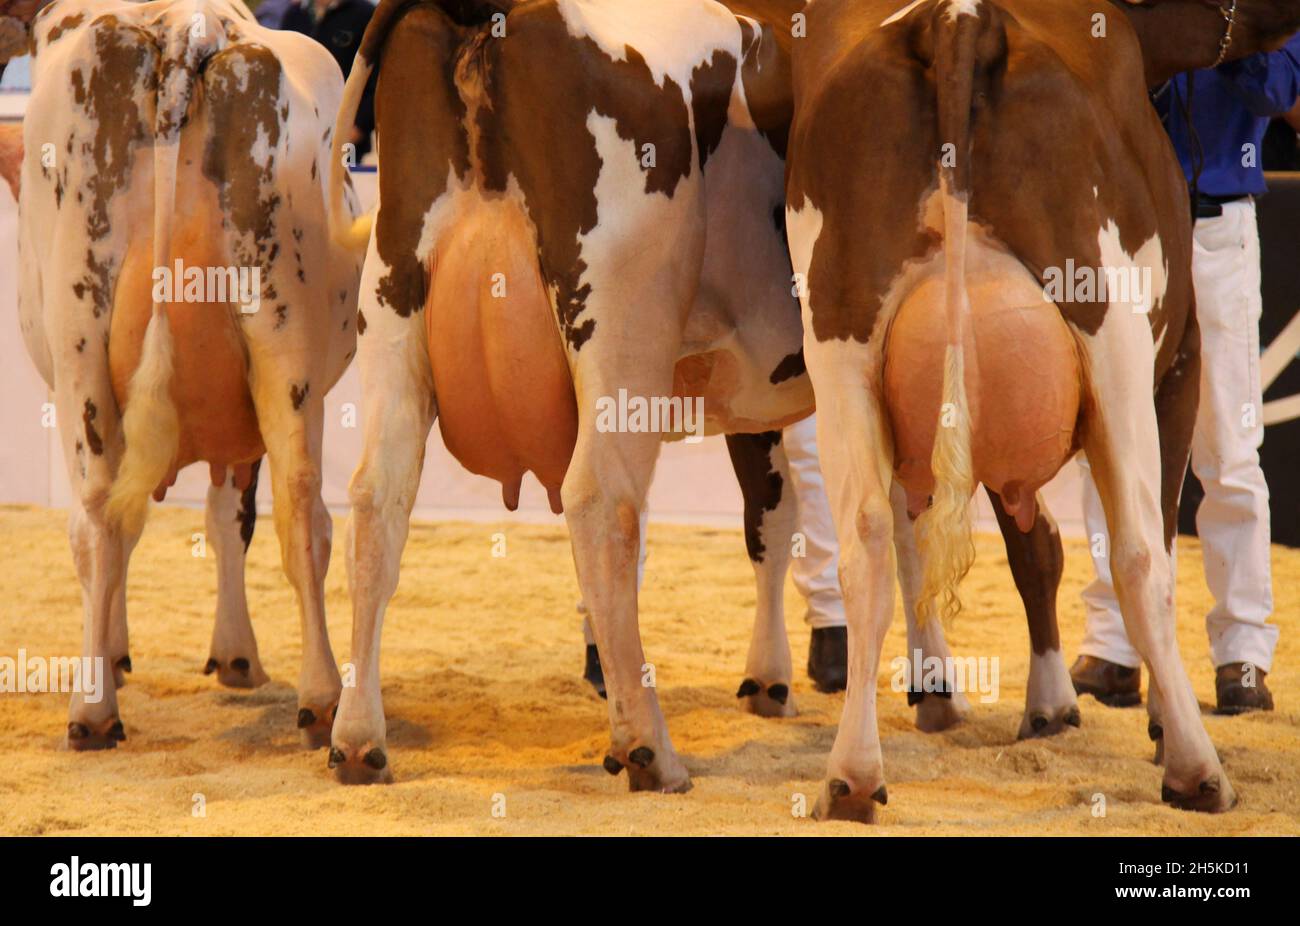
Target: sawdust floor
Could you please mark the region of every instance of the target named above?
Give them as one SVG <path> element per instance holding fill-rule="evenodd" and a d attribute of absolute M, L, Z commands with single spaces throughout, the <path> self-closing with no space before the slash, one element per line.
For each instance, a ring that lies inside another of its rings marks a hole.
<path fill-rule="evenodd" d="M 844 834 L 870 831 L 849 823 L 818 824 L 791 814 L 799 793 L 815 798 L 844 697 L 817 694 L 800 671 L 808 643 L 799 597 L 787 588 L 787 621 L 796 663 L 797 720 L 766 720 L 740 712 L 735 698 L 750 632 L 754 588 L 739 531 L 654 525 L 641 624 L 671 732 L 696 785 L 687 796 L 627 794 L 625 777 L 610 778 L 599 767 L 608 742 L 605 707 L 580 679 L 582 650 L 569 545 L 564 529 L 538 526 L 446 523 L 414 525 L 405 553 L 401 583 L 385 622 L 383 675 L 394 786 L 347 789 L 334 783 L 321 753 L 300 750 L 294 725 L 300 644 L 296 606 L 281 569 L 270 518 L 263 518 L 250 552 L 246 583 L 263 662 L 273 681 L 251 693 L 227 690 L 199 672 L 208 655 L 215 591 L 215 560 L 193 557 L 191 535 L 203 529 L 202 511 L 157 508 L 132 563 L 130 593 L 131 677 L 119 700 L 129 740 L 112 753 L 74 754 L 59 748 L 67 717 L 65 694 L 0 694 L 0 834 L 556 834 Z M 1208 728 L 1241 799 L 1235 812 L 1214 817 L 1174 811 L 1159 804 L 1161 770 L 1152 764 L 1144 709 L 1113 710 L 1083 698 L 1083 727 L 1048 740 L 1016 742 L 1028 661 L 1027 632 L 998 537 L 980 536 L 977 566 L 962 588 L 968 608 L 949 635 L 957 655 L 1000 656 L 1000 698 L 951 731 L 931 736 L 915 731 L 904 697 L 889 690 L 886 671 L 880 693 L 881 730 L 890 801 L 874 834 L 1297 834 L 1300 822 L 1300 551 L 1273 548 L 1275 596 L 1281 640 L 1270 682 L 1279 710 L 1232 719 L 1212 716 L 1213 681 L 1202 617 L 1209 605 L 1195 540 L 1180 542 L 1179 639 Z M 82 610 L 61 511 L 0 507 L 0 656 L 79 654 Z M 1091 568 L 1084 545 L 1070 542 L 1061 597 L 1063 644 L 1072 659 L 1083 629 L 1079 592 Z M 339 519 L 328 593 L 330 632 L 340 662 L 348 658 L 350 634 Z M 886 661 L 906 649 L 900 613 L 887 639 Z M 492 558 L 493 533 L 506 533 L 507 556 Z M 1095 794 L 1106 795 L 1106 816 L 1093 816 Z M 195 794 L 203 795 L 207 816 L 193 816 Z"/>

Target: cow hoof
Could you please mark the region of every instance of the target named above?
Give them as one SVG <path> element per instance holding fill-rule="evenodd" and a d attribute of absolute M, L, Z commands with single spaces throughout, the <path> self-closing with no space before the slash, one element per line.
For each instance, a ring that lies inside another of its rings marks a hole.
<path fill-rule="evenodd" d="M 85 723 L 74 721 L 67 724 L 66 744 L 68 749 L 76 751 L 90 751 L 116 748 L 118 743 L 127 740 L 122 722 L 113 716 L 95 727 Z"/>
<path fill-rule="evenodd" d="M 788 684 L 776 683 L 765 686 L 751 678 L 744 678 L 737 692 L 737 698 L 743 700 L 745 710 L 756 715 L 766 717 L 793 717 L 798 714 Z"/>
<path fill-rule="evenodd" d="M 309 749 L 322 749 L 330 746 L 333 721 L 337 711 L 337 704 L 322 709 L 304 706 L 300 706 L 297 717 L 297 724 L 302 744 Z"/>
<path fill-rule="evenodd" d="M 888 800 L 886 787 L 883 782 L 874 790 L 861 789 L 854 791 L 848 782 L 838 778 L 832 778 L 825 783 L 813 811 L 814 818 L 820 820 L 845 820 L 867 824 L 875 823 L 877 805 L 884 806 Z"/>
<path fill-rule="evenodd" d="M 1081 714 L 1076 703 L 1053 709 L 1032 708 L 1025 711 L 1018 733 L 1018 739 L 1043 738 L 1059 734 L 1069 728 L 1078 728 L 1081 724 Z"/>
<path fill-rule="evenodd" d="M 113 662 L 113 669 L 115 686 L 119 689 L 125 686 L 127 682 L 126 675 L 132 672 L 132 665 L 129 655 L 124 655 Z"/>
<path fill-rule="evenodd" d="M 1194 793 L 1182 793 L 1166 784 L 1162 786 L 1161 797 L 1162 801 L 1178 809 L 1210 813 L 1221 813 L 1232 809 L 1237 802 L 1234 790 L 1221 773 L 1216 773 L 1200 781 Z"/>
<path fill-rule="evenodd" d="M 392 784 L 393 778 L 384 748 L 376 746 L 349 752 L 335 746 L 329 749 L 328 767 L 333 770 L 337 781 L 346 785 Z"/>
<path fill-rule="evenodd" d="M 909 702 L 916 705 L 916 727 L 923 732 L 934 733 L 946 730 L 962 722 L 970 712 L 970 704 L 962 692 L 909 692 Z"/>
<path fill-rule="evenodd" d="M 203 669 L 205 676 L 216 672 L 218 681 L 222 686 L 235 689 L 252 689 L 265 684 L 269 679 L 257 658 L 235 657 L 224 661 L 214 657 L 209 658 Z"/>
<path fill-rule="evenodd" d="M 692 789 L 692 784 L 687 771 L 670 749 L 664 754 L 658 754 L 648 746 L 640 746 L 628 751 L 622 760 L 616 754 L 607 755 L 602 762 L 604 769 L 613 776 L 626 768 L 630 792 L 685 793 Z"/>

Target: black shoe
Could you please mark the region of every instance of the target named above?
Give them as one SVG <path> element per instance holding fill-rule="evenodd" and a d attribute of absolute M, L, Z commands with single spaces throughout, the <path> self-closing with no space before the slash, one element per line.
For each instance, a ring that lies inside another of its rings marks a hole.
<path fill-rule="evenodd" d="M 591 644 L 586 647 L 585 664 L 583 678 L 590 683 L 598 695 L 603 699 L 607 698 L 606 690 L 602 667 L 600 661 L 597 645 Z"/>
<path fill-rule="evenodd" d="M 1216 715 L 1234 715 L 1255 711 L 1272 711 L 1274 707 L 1273 698 L 1265 682 L 1267 672 L 1254 668 L 1252 684 L 1247 685 L 1246 662 L 1224 664 L 1216 669 Z"/>
<path fill-rule="evenodd" d="M 807 671 L 817 690 L 826 693 L 845 690 L 847 682 L 847 627 L 815 628 L 811 633 Z"/>
<path fill-rule="evenodd" d="M 1129 707 L 1141 704 L 1140 683 L 1140 667 L 1130 668 L 1094 656 L 1080 655 L 1069 671 L 1076 694 L 1091 694 L 1102 704 L 1113 707 Z"/>

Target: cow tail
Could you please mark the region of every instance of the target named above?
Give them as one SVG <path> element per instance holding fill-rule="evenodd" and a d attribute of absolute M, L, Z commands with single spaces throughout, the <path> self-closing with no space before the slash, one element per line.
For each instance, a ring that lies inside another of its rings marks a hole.
<path fill-rule="evenodd" d="M 174 364 L 174 345 L 165 302 L 154 299 L 144 337 L 140 361 L 129 382 L 123 420 L 124 451 L 107 503 L 107 517 L 130 533 L 138 533 L 146 518 L 149 497 L 170 473 L 179 445 L 179 417 L 170 391 Z M 162 51 L 157 97 L 154 140 L 154 175 L 153 266 L 169 268 L 180 137 L 201 63 L 224 45 L 224 34 L 218 20 L 201 12 L 197 3 L 190 15 L 160 24 L 167 32 L 158 40 Z"/>
<path fill-rule="evenodd" d="M 917 521 L 918 540 L 923 562 L 923 579 L 917 607 L 918 621 L 923 624 L 936 614 L 946 622 L 962 610 L 957 587 L 974 563 L 970 501 L 975 488 L 972 461 L 972 419 L 967 385 L 977 377 L 977 357 L 967 357 L 966 347 L 970 330 L 970 306 L 965 277 L 966 236 L 971 182 L 971 117 L 976 83 L 984 77 L 997 50 L 1005 47 L 1005 33 L 994 9 L 983 3 L 976 15 L 951 15 L 949 6 L 939 5 L 932 21 L 938 122 L 941 147 L 938 170 L 944 222 L 944 297 L 948 337 L 943 362 L 942 395 L 931 462 L 934 484 L 932 505 Z"/>
<path fill-rule="evenodd" d="M 336 244 L 354 252 L 363 252 L 368 245 L 373 218 L 370 212 L 354 218 L 351 210 L 344 205 L 344 189 L 349 167 L 343 148 L 355 119 L 366 85 L 375 66 L 364 58 L 364 51 L 358 53 L 345 86 L 342 100 L 332 135 L 330 182 L 330 225 L 331 235 Z M 374 27 L 373 21 L 367 32 L 367 39 Z"/>
<path fill-rule="evenodd" d="M 382 49 L 393 26 L 404 12 L 425 0 L 380 0 L 369 23 L 345 85 L 342 99 L 332 134 L 330 181 L 330 216 L 331 236 L 338 245 L 359 253 L 368 246 L 373 217 L 370 213 L 354 218 L 344 203 L 344 189 L 349 167 L 343 148 L 354 124 L 368 81 L 378 64 Z"/>

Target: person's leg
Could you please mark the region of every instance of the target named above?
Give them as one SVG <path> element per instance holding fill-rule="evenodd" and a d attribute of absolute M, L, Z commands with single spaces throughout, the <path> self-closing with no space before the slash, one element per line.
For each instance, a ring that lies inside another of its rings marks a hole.
<path fill-rule="evenodd" d="M 1193 266 L 1203 356 L 1199 413 L 1193 437 L 1192 466 L 1206 493 L 1196 515 L 1207 584 L 1216 602 L 1206 619 L 1211 655 L 1218 674 L 1218 706 L 1221 712 L 1231 713 L 1273 706 L 1262 677 L 1269 671 L 1279 630 L 1266 622 L 1273 609 L 1270 566 L 1269 493 L 1257 452 L 1263 440 L 1259 331 L 1261 313 L 1259 240 L 1253 201 L 1225 204 L 1222 216 L 1197 220 Z"/>
<path fill-rule="evenodd" d="M 797 502 L 797 529 L 804 539 L 803 549 L 794 556 L 791 569 L 795 586 L 807 603 L 805 622 L 814 629 L 844 627 L 846 622 L 838 578 L 838 548 L 819 462 L 816 441 L 816 415 L 784 428 L 783 439 Z"/>
<path fill-rule="evenodd" d="M 1112 580 L 1110 566 L 1110 537 L 1100 499 L 1085 455 L 1081 452 L 1077 458 L 1081 474 L 1084 519 L 1095 577 L 1082 593 L 1085 606 L 1085 635 L 1080 647 L 1080 655 L 1069 672 L 1078 694 L 1091 694 L 1099 701 L 1110 706 L 1132 706 L 1140 703 L 1140 675 L 1141 657 L 1128 639 Z"/>
<path fill-rule="evenodd" d="M 819 691 L 843 691 L 847 678 L 847 641 L 845 616 L 838 575 L 838 547 L 819 461 L 816 440 L 816 415 L 784 428 L 783 439 L 796 501 L 797 548 L 793 551 L 791 571 L 795 586 L 806 602 L 805 622 L 812 628 L 807 670 Z"/>

